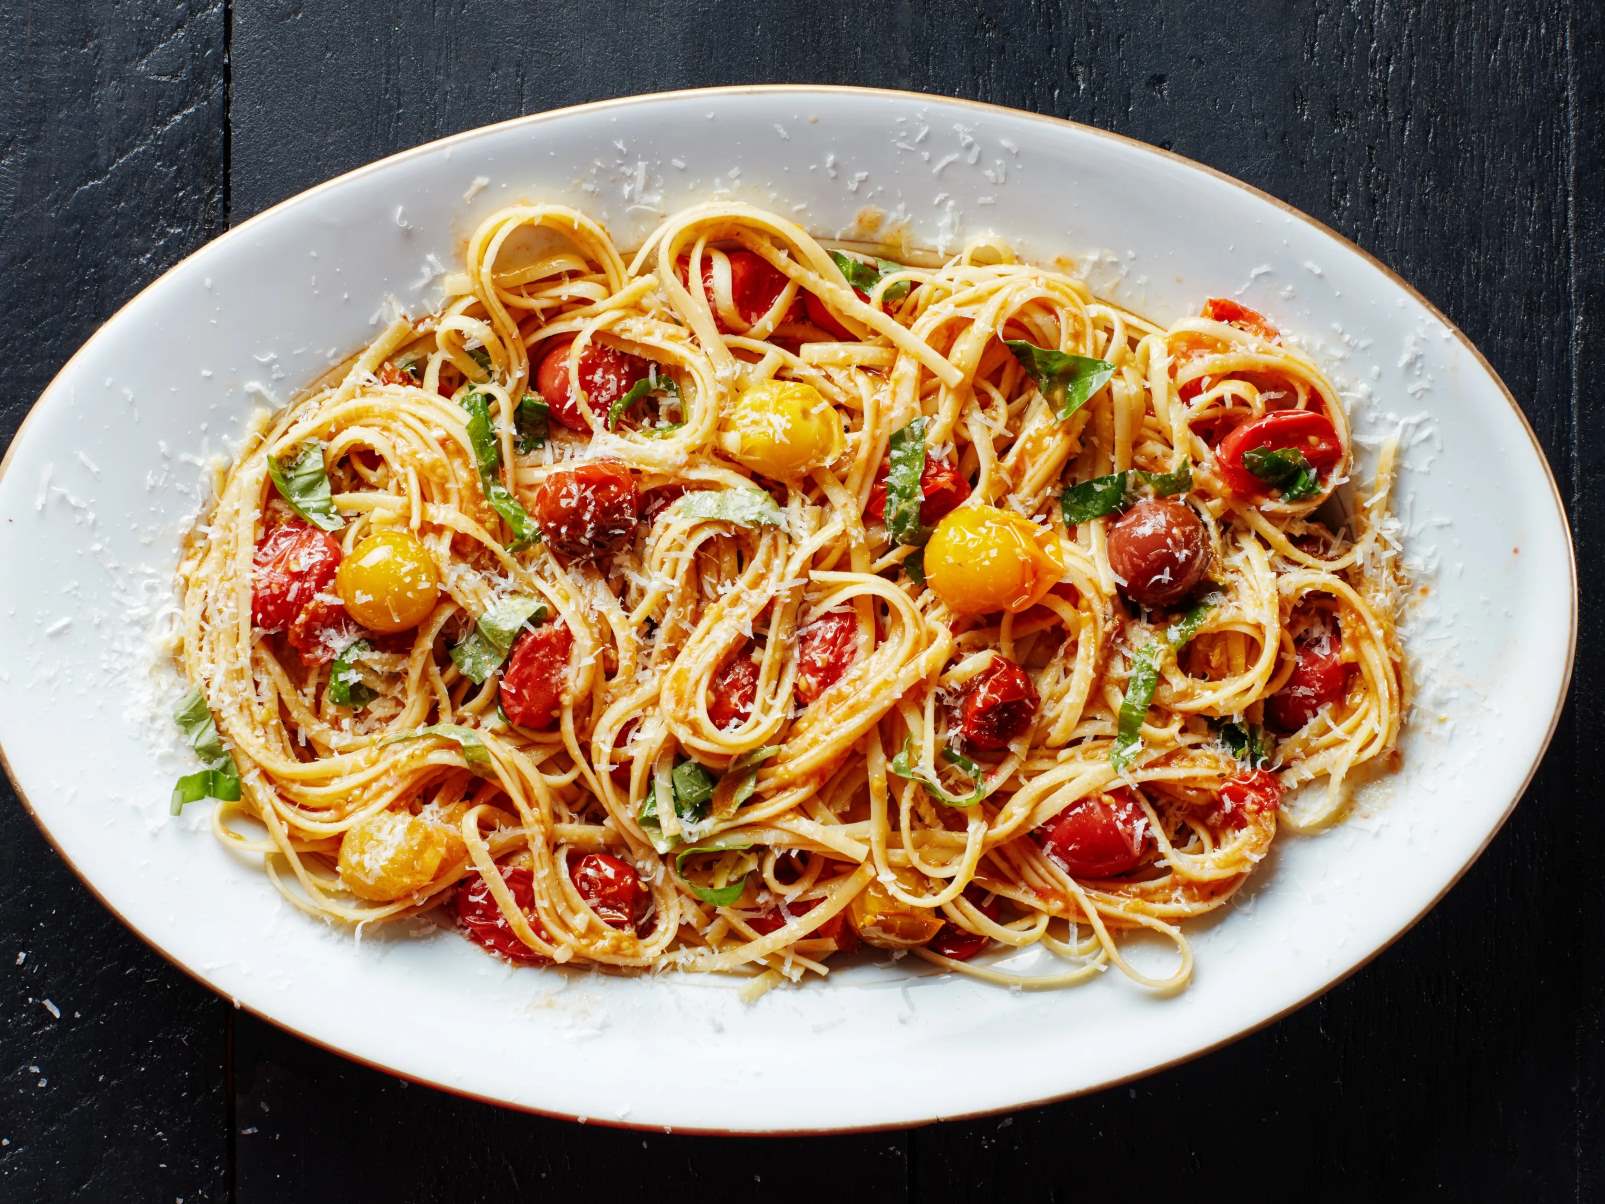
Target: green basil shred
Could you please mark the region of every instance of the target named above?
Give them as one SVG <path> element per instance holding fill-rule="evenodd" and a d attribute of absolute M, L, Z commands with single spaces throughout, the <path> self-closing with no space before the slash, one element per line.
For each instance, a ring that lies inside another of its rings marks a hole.
<path fill-rule="evenodd" d="M 523 454 L 543 447 L 549 435 L 549 405 L 543 398 L 526 392 L 515 409 L 515 427 L 518 437 L 518 450 Z"/>
<path fill-rule="evenodd" d="M 1039 347 L 1025 340 L 1005 340 L 1005 344 L 1033 377 L 1044 396 L 1056 407 L 1057 415 L 1061 420 L 1068 419 L 1112 379 L 1116 367 L 1107 361 Z"/>
<path fill-rule="evenodd" d="M 391 737 L 383 742 L 384 746 L 406 741 L 433 737 L 454 742 L 459 746 L 468 769 L 477 776 L 494 779 L 495 773 L 492 757 L 477 732 L 468 727 L 452 724 L 435 724 L 418 729 L 412 732 Z"/>
<path fill-rule="evenodd" d="M 1261 728 L 1238 719 L 1219 724 L 1218 731 L 1222 744 L 1237 758 L 1253 769 L 1261 768 L 1270 761 L 1271 751 L 1266 734 Z"/>
<path fill-rule="evenodd" d="M 1165 651 L 1177 651 L 1195 636 L 1217 600 L 1211 597 L 1191 608 L 1180 620 L 1166 627 L 1164 640 L 1152 642 L 1137 651 L 1132 660 L 1125 692 L 1118 712 L 1117 735 L 1111 754 L 1111 763 L 1117 771 L 1125 772 L 1141 747 L 1141 731 L 1157 685 L 1161 658 Z"/>
<path fill-rule="evenodd" d="M 741 838 L 716 839 L 707 843 L 683 850 L 676 856 L 676 871 L 694 895 L 705 902 L 715 906 L 727 906 L 737 901 L 744 891 L 751 870 L 744 872 L 739 878 L 720 887 L 708 887 L 693 881 L 685 875 L 685 862 L 694 855 L 745 851 L 752 847 L 752 842 Z"/>
<path fill-rule="evenodd" d="M 909 736 L 890 766 L 891 772 L 897 776 L 917 783 L 923 787 L 927 794 L 938 802 L 948 806 L 966 808 L 975 805 L 983 797 L 985 789 L 980 768 L 975 762 L 950 748 L 941 749 L 943 758 L 974 782 L 974 789 L 968 795 L 959 795 L 948 790 L 937 778 L 915 762 L 912 736 Z"/>
<path fill-rule="evenodd" d="M 716 780 L 710 770 L 693 760 L 683 760 L 671 772 L 671 785 L 675 814 L 682 822 L 693 823 L 705 817 L 716 786 Z M 658 817 L 655 785 L 650 788 L 638 811 L 638 823 L 662 852 L 667 847 Z"/>
<path fill-rule="evenodd" d="M 883 277 L 905 270 L 903 265 L 884 259 L 877 259 L 875 267 L 837 251 L 831 251 L 830 256 L 850 286 L 866 294 L 870 294 Z M 891 304 L 901 300 L 911 291 L 913 282 L 909 280 L 900 280 L 888 286 L 880 296 L 884 303 Z"/>
<path fill-rule="evenodd" d="M 175 713 L 175 722 L 196 754 L 207 766 L 203 769 L 180 777 L 174 787 L 170 801 L 170 813 L 177 816 L 186 804 L 206 798 L 233 801 L 240 799 L 240 781 L 237 765 L 224 747 L 209 706 L 199 689 L 192 689 L 181 701 Z"/>
<path fill-rule="evenodd" d="M 678 401 L 681 395 L 677 383 L 668 375 L 658 375 L 655 368 L 649 375 L 638 381 L 610 407 L 604 424 L 609 431 L 616 430 L 618 421 L 636 402 L 656 393 L 669 400 Z M 676 428 L 658 428 L 663 430 Z"/>
<path fill-rule="evenodd" d="M 307 521 L 325 532 L 334 532 L 344 527 L 344 521 L 334 509 L 331 490 L 324 459 L 324 444 L 317 440 L 308 440 L 301 445 L 294 458 L 286 464 L 282 459 L 268 456 L 268 474 L 276 490 L 295 512 Z"/>
<path fill-rule="evenodd" d="M 927 452 L 925 435 L 929 419 L 920 415 L 892 434 L 890 440 L 884 520 L 889 538 L 894 545 L 921 544 L 926 536 L 920 518 L 923 499 L 921 479 L 926 463 Z"/>
<path fill-rule="evenodd" d="M 1296 501 L 1315 495 L 1320 489 L 1319 475 L 1300 450 L 1290 448 L 1278 449 L 1253 448 L 1243 454 L 1244 465 L 1256 478 L 1281 489 L 1284 500 Z"/>
<path fill-rule="evenodd" d="M 365 639 L 358 639 L 345 646 L 332 664 L 327 692 L 329 700 L 334 705 L 356 709 L 366 706 L 377 697 L 377 692 L 366 684 L 356 666 L 361 659 L 373 653 L 373 646 Z"/>
<path fill-rule="evenodd" d="M 1066 488 L 1061 495 L 1061 511 L 1068 526 L 1098 518 L 1123 508 L 1129 502 L 1131 493 L 1139 483 L 1146 486 L 1155 496 L 1169 496 L 1187 492 L 1193 486 L 1191 465 L 1185 462 L 1178 468 L 1168 473 L 1154 473 L 1143 470 L 1127 470 L 1091 479 Z"/>
<path fill-rule="evenodd" d="M 520 595 L 499 598 L 488 610 L 477 619 L 474 631 L 450 649 L 451 659 L 462 674 L 480 685 L 491 676 L 504 662 L 524 625 L 538 627 L 549 616 L 546 608 L 537 598 Z"/>
<path fill-rule="evenodd" d="M 515 537 L 508 550 L 515 552 L 541 540 L 540 529 L 500 478 L 501 457 L 500 447 L 489 412 L 489 398 L 483 392 L 470 391 L 462 402 L 469 415 L 467 428 L 483 491 L 487 501 L 506 523 Z"/>

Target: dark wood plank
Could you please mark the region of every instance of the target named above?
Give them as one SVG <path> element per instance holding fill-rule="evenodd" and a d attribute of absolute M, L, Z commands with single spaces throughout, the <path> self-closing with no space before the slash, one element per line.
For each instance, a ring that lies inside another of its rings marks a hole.
<path fill-rule="evenodd" d="M 219 231 L 223 217 L 225 11 L 217 4 L 8 5 L 0 15 L 0 202 L 0 313 L 5 314 L 8 365 L 0 391 L 0 446 L 8 442 L 41 388 L 93 329 L 153 277 Z M 228 1008 L 131 936 L 73 877 L 4 784 L 0 786 L 0 1175 L 0 1195 L 9 1200 L 220 1199 L 227 1191 L 227 1137 L 224 1045 Z"/>

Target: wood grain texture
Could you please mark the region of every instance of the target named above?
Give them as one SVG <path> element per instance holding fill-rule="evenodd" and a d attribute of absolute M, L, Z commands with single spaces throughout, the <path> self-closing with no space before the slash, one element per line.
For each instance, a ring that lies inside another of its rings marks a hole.
<path fill-rule="evenodd" d="M 0 440 L 8 442 L 34 398 L 79 344 L 137 290 L 223 228 L 225 11 L 219 3 L 12 4 L 0 11 L 0 278 L 8 360 L 0 397 Z M 9 1201 L 222 1198 L 227 1189 L 226 1015 L 230 1008 L 147 949 L 84 889 L 50 848 L 7 786 L 0 786 L 0 1152 L 0 1197 Z M 28 574 L 25 565 L 0 567 L 6 593 Z M 28 688 L 8 677 L 7 689 Z"/>

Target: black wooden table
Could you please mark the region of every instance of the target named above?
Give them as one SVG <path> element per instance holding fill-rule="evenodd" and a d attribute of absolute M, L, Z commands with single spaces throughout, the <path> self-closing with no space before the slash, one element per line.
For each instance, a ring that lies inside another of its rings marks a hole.
<path fill-rule="evenodd" d="M 436 0 L 361 6 L 288 0 L 11 0 L 0 13 L 0 302 L 8 370 L 0 377 L 0 445 L 68 355 L 138 288 L 230 225 L 316 182 L 401 148 L 500 118 L 618 94 L 718 83 L 796 81 L 882 85 L 964 96 L 1077 119 L 1174 149 L 1258 185 L 1325 221 L 1397 269 L 1464 328 L 1503 375 L 1536 427 L 1569 502 L 1586 583 L 1605 527 L 1605 405 L 1605 7 L 1597 0 L 1458 3 L 1258 0 L 875 0 L 858 3 L 661 0 L 625 6 Z M 727 1141 L 614 1132 L 517 1115 L 409 1085 L 309 1047 L 211 996 L 121 928 L 58 861 L 7 790 L 0 809 L 0 1200 L 501 1201 L 645 1187 L 670 1199 L 794 1198 L 1144 1200 L 1188 1198 L 1585 1200 L 1605 1197 L 1605 938 L 1605 813 L 1584 763 L 1602 751 L 1572 708 L 1530 793 L 1489 851 L 1434 913 L 1372 965 L 1307 1009 L 1234 1046 L 1132 1086 L 1016 1115 L 912 1131 L 800 1141 Z M 1601 683 L 1600 618 L 1585 609 L 1575 694 Z M 21 585 L 19 566 L 0 566 L 0 605 Z"/>

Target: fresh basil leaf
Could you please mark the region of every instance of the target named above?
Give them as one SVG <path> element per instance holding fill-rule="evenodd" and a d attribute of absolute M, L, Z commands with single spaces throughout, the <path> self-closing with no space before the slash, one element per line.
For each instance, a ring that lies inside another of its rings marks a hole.
<path fill-rule="evenodd" d="M 385 746 L 405 741 L 432 737 L 455 742 L 459 747 L 469 770 L 477 776 L 494 779 L 495 773 L 492 757 L 477 732 L 468 727 L 452 724 L 436 724 L 420 728 L 412 732 L 391 737 L 383 742 Z"/>
<path fill-rule="evenodd" d="M 472 361 L 477 365 L 488 375 L 492 372 L 492 358 L 487 348 L 480 347 L 467 350 Z"/>
<path fill-rule="evenodd" d="M 1156 496 L 1170 496 L 1185 493 L 1192 488 L 1193 480 L 1190 463 L 1184 462 L 1178 469 L 1164 473 L 1140 472 L 1141 479 L 1153 492 Z"/>
<path fill-rule="evenodd" d="M 920 415 L 891 435 L 890 442 L 884 520 L 889 538 L 894 545 L 918 544 L 924 542 L 925 533 L 921 523 L 921 510 L 923 499 L 921 480 L 927 457 L 925 434 L 929 419 Z"/>
<path fill-rule="evenodd" d="M 781 750 L 779 745 L 768 745 L 739 754 L 733 759 L 727 772 L 721 779 L 716 794 L 727 782 L 731 784 L 722 810 L 734 810 L 751 797 L 755 790 L 761 766 Z"/>
<path fill-rule="evenodd" d="M 744 873 L 740 878 L 721 887 L 708 887 L 694 882 L 685 876 L 685 863 L 691 856 L 701 854 L 745 851 L 752 847 L 752 842 L 741 838 L 719 839 L 681 851 L 676 858 L 676 871 L 694 895 L 705 902 L 715 906 L 727 906 L 739 899 L 744 891 L 750 872 Z"/>
<path fill-rule="evenodd" d="M 175 721 L 189 744 L 203 761 L 215 761 L 226 755 L 211 711 L 200 689 L 192 689 L 181 701 L 175 715 Z"/>
<path fill-rule="evenodd" d="M 660 393 L 667 399 L 678 401 L 681 395 L 677 384 L 673 378 L 666 375 L 659 375 L 654 367 L 647 376 L 638 381 L 609 408 L 605 424 L 608 430 L 616 430 L 618 420 L 638 401 L 655 393 Z"/>
<path fill-rule="evenodd" d="M 1275 449 L 1265 448 L 1253 448 L 1243 454 L 1243 465 L 1257 478 L 1281 489 L 1285 500 L 1301 500 L 1317 493 L 1320 486 L 1319 477 L 1302 452 L 1292 448 Z"/>
<path fill-rule="evenodd" d="M 706 817 L 709 803 L 716 789 L 716 779 L 708 769 L 694 760 L 684 760 L 675 766 L 671 774 L 671 788 L 677 817 L 687 823 L 693 823 Z M 638 821 L 656 845 L 663 845 L 663 840 L 654 785 L 650 788 L 638 811 Z"/>
<path fill-rule="evenodd" d="M 690 493 L 673 503 L 683 517 L 726 521 L 746 526 L 780 526 L 784 524 L 784 512 L 769 494 L 754 488 L 732 488 L 719 490 L 701 490 Z"/>
<path fill-rule="evenodd" d="M 1117 733 L 1111 756 L 1111 763 L 1117 771 L 1125 772 L 1141 747 L 1141 731 L 1158 682 L 1160 658 L 1165 646 L 1174 651 L 1179 650 L 1195 636 L 1215 604 L 1216 598 L 1209 598 L 1195 605 L 1179 620 L 1167 627 L 1164 643 L 1154 642 L 1143 647 L 1134 656 L 1117 719 Z"/>
<path fill-rule="evenodd" d="M 1042 348 L 1024 340 L 1005 340 L 1006 345 L 1036 381 L 1044 396 L 1054 405 L 1061 420 L 1068 419 L 1112 379 L 1116 367 L 1108 361 Z"/>
<path fill-rule="evenodd" d="M 913 288 L 913 280 L 904 279 L 896 282 L 886 288 L 880 295 L 884 303 L 893 304 L 905 298 Z M 905 266 L 885 259 L 878 259 L 879 277 L 884 277 L 904 270 Z"/>
<path fill-rule="evenodd" d="M 537 598 L 520 595 L 499 598 L 476 622 L 475 630 L 449 650 L 451 659 L 463 675 L 481 685 L 503 664 L 524 625 L 539 626 L 549 617 L 546 608 Z"/>
<path fill-rule="evenodd" d="M 423 358 L 418 355 L 407 355 L 395 361 L 396 368 L 407 375 L 416 383 L 421 383 L 424 373 L 424 365 Z"/>
<path fill-rule="evenodd" d="M 230 760 L 220 766 L 203 769 L 180 777 L 175 785 L 170 801 L 170 815 L 179 815 L 186 804 L 208 798 L 222 801 L 237 801 L 240 797 L 241 789 L 239 776 L 233 762 Z"/>
<path fill-rule="evenodd" d="M 286 464 L 281 458 L 267 457 L 268 474 L 276 490 L 297 514 L 320 529 L 329 532 L 340 530 L 346 524 L 333 507 L 331 489 L 324 461 L 324 444 L 318 440 L 308 440 L 302 444 L 294 458 Z"/>
<path fill-rule="evenodd" d="M 335 705 L 357 709 L 367 705 L 377 697 L 377 692 L 364 682 L 356 666 L 361 659 L 373 652 L 373 646 L 365 639 L 357 639 L 343 649 L 333 663 L 327 690 L 329 700 Z"/>
<path fill-rule="evenodd" d="M 533 394 L 525 393 L 515 410 L 515 427 L 518 437 L 518 450 L 523 454 L 543 447 L 549 435 L 549 404 L 542 398 Z"/>
<path fill-rule="evenodd" d="M 1195 636 L 1210 612 L 1219 599 L 1215 596 L 1211 596 L 1193 606 L 1177 621 L 1166 628 L 1166 638 L 1171 650 L 1178 650 Z"/>
<path fill-rule="evenodd" d="M 540 529 L 500 478 L 500 448 L 489 413 L 489 400 L 486 394 L 471 390 L 464 399 L 463 404 L 469 415 L 467 428 L 483 491 L 487 501 L 506 522 L 514 537 L 508 549 L 515 552 L 541 540 Z"/>
<path fill-rule="evenodd" d="M 1237 720 L 1232 720 L 1219 725 L 1218 732 L 1223 745 L 1237 758 L 1245 762 L 1250 768 L 1257 769 L 1268 763 L 1271 755 L 1265 732 L 1260 727 Z"/>
<path fill-rule="evenodd" d="M 170 813 L 177 816 L 186 804 L 205 798 L 234 801 L 240 798 L 240 780 L 236 764 L 223 746 L 212 714 L 204 697 L 198 689 L 192 689 L 181 701 L 174 718 L 186 740 L 199 757 L 207 763 L 206 768 L 181 777 L 175 785 L 170 802 Z"/>
<path fill-rule="evenodd" d="M 909 736 L 889 767 L 893 774 L 921 785 L 930 796 L 942 804 L 959 808 L 970 807 L 979 802 L 984 793 L 981 770 L 974 761 L 947 747 L 942 750 L 943 758 L 975 782 L 973 791 L 966 795 L 958 795 L 946 789 L 938 779 L 916 764 L 913 752 L 913 737 Z"/>
<path fill-rule="evenodd" d="M 1065 523 L 1073 526 L 1112 513 L 1123 505 L 1127 493 L 1128 472 L 1120 472 L 1092 479 L 1066 488 L 1061 495 L 1061 509 Z"/>
<path fill-rule="evenodd" d="M 837 251 L 829 251 L 830 256 L 850 286 L 866 294 L 870 293 L 884 276 L 905 270 L 904 266 L 889 260 L 877 258 L 876 267 Z M 889 304 L 899 301 L 909 294 L 913 281 L 903 280 L 890 285 L 881 295 L 882 301 Z"/>
<path fill-rule="evenodd" d="M 917 548 L 902 561 L 903 569 L 917 586 L 924 588 L 926 581 L 923 559 L 924 553 L 924 548 Z"/>

